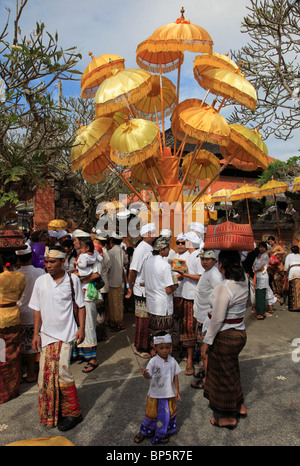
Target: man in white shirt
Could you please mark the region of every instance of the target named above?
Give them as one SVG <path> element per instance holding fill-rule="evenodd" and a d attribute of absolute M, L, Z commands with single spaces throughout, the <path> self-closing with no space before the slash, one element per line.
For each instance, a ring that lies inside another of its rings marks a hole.
<path fill-rule="evenodd" d="M 31 263 L 32 257 L 32 250 L 30 246 L 25 249 L 16 251 L 18 271 L 24 275 L 26 280 L 26 285 L 22 296 L 17 304 L 18 304 L 20 311 L 20 328 L 22 340 L 20 352 L 22 357 L 22 361 L 27 364 L 27 374 L 25 380 L 28 383 L 36 382 L 37 376 L 35 369 L 36 354 L 32 347 L 32 341 L 34 330 L 33 309 L 29 307 L 29 303 L 35 281 L 40 276 L 45 274 L 45 271 L 41 268 L 34 267 Z"/>
<path fill-rule="evenodd" d="M 149 317 L 149 323 L 148 325 L 150 345 L 154 336 L 159 332 L 172 333 L 173 325 L 173 292 L 178 287 L 174 283 L 172 275 L 171 265 L 163 260 L 169 253 L 170 238 L 160 236 L 153 242 L 153 247 L 152 256 L 145 261 L 143 275 L 145 286 L 146 304 Z"/>
<path fill-rule="evenodd" d="M 215 287 L 222 283 L 223 279 L 222 275 L 215 265 L 216 261 L 216 253 L 212 250 L 200 250 L 199 257 L 201 260 L 201 264 L 204 270 L 198 282 L 195 295 L 194 304 L 194 316 L 197 322 L 196 325 L 196 340 L 197 344 L 200 348 L 207 328 L 208 313 L 211 312 L 212 304 L 211 297 Z M 200 389 L 204 388 L 203 382 L 201 379 L 191 384 L 192 388 Z M 203 360 L 204 371 L 206 369 L 207 361 Z M 197 377 L 201 377 L 199 373 Z"/>
<path fill-rule="evenodd" d="M 191 231 L 186 234 L 186 245 L 190 253 L 187 259 L 187 272 L 181 274 L 184 276 L 182 290 L 184 318 L 183 319 L 183 332 L 181 336 L 182 345 L 187 351 L 187 363 L 185 371 L 185 375 L 193 375 L 194 371 L 193 362 L 193 356 L 196 343 L 196 320 L 194 317 L 193 307 L 197 284 L 200 277 L 204 271 L 198 256 L 200 251 L 199 248 L 201 240 L 199 236 L 194 232 Z"/>
<path fill-rule="evenodd" d="M 108 252 L 110 260 L 110 268 L 108 274 L 109 291 L 108 292 L 108 320 L 111 331 L 118 331 L 125 328 L 123 318 L 123 297 L 122 286 L 124 275 L 124 268 L 128 262 L 128 257 L 121 245 L 123 237 L 114 232 L 113 231 L 111 238 L 112 246 Z"/>
<path fill-rule="evenodd" d="M 144 283 L 141 279 L 144 263 L 147 258 L 151 256 L 153 248 L 152 249 L 152 244 L 155 238 L 155 223 L 149 223 L 141 227 L 140 234 L 142 240 L 134 250 L 128 276 L 128 290 L 125 298 L 130 298 L 132 294 L 134 295 L 135 311 L 135 353 L 139 356 L 147 359 L 151 356 L 149 354 L 148 323 L 148 314 L 146 306 L 145 288 Z"/>
<path fill-rule="evenodd" d="M 64 269 L 65 252 L 60 246 L 54 246 L 45 250 L 45 262 L 47 273 L 39 277 L 35 282 L 29 305 L 34 311 L 34 335 L 32 343 L 33 349 L 37 352 L 41 347 L 40 368 L 38 383 L 39 389 L 39 408 L 40 422 L 50 427 L 58 426 L 58 430 L 69 430 L 78 424 L 82 419 L 74 378 L 70 369 L 70 363 L 73 342 L 81 343 L 84 339 L 85 319 L 85 303 L 80 281 L 78 277 L 74 275 L 69 276 Z M 79 309 L 78 313 L 79 329 L 74 318 L 72 287 L 74 291 L 74 300 Z"/>

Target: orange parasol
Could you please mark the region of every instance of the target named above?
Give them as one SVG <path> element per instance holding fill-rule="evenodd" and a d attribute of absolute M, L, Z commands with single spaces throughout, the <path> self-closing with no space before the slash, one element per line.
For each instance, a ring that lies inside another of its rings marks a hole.
<path fill-rule="evenodd" d="M 82 171 L 82 175 L 85 180 L 89 183 L 99 183 L 109 176 L 111 172 L 109 168 L 109 161 L 102 155 L 98 155 L 95 159 L 88 163 L 83 162 Z M 109 151 L 108 153 L 107 155 L 109 155 Z"/>
<path fill-rule="evenodd" d="M 294 179 L 292 191 L 293 193 L 300 190 L 300 176 L 299 176 Z"/>
<path fill-rule="evenodd" d="M 154 159 L 154 155 L 143 162 L 132 166 L 131 171 L 131 177 L 132 183 L 140 189 L 145 190 L 154 190 L 155 184 L 161 181 L 160 173 L 156 166 L 156 163 Z"/>
<path fill-rule="evenodd" d="M 132 119 L 121 125 L 115 130 L 110 140 L 111 150 L 110 158 L 116 163 L 122 165 L 133 165 L 142 162 L 156 153 L 159 147 L 159 138 L 160 134 L 157 125 L 153 122 L 141 119 Z"/>
<path fill-rule="evenodd" d="M 193 144 L 197 144 L 199 140 L 195 137 L 191 137 L 185 133 L 181 126 L 179 118 L 180 113 L 185 110 L 192 107 L 196 107 L 200 108 L 209 106 L 200 99 L 191 98 L 193 99 L 187 99 L 183 101 L 178 104 L 176 112 L 173 112 L 171 119 L 171 129 L 173 134 L 178 140 L 183 141 L 187 143 Z"/>
<path fill-rule="evenodd" d="M 161 95 L 160 84 L 160 76 L 156 75 L 151 75 L 152 88 L 148 95 L 143 98 L 132 105 L 134 112 L 138 118 L 145 118 L 149 119 L 153 121 L 161 120 L 163 117 L 162 113 L 162 109 L 164 109 L 164 116 L 168 116 L 172 113 L 175 106 L 176 100 L 176 89 L 172 81 L 162 76 L 163 96 L 163 104 L 161 104 L 161 100 L 160 95 Z"/>
<path fill-rule="evenodd" d="M 150 92 L 152 86 L 150 73 L 146 71 L 138 69 L 127 69 L 119 71 L 117 70 L 112 70 L 112 75 L 103 82 L 99 87 L 96 93 L 95 98 L 96 110 L 98 115 L 103 115 L 109 113 L 118 111 L 128 106 L 141 99 Z"/>
<path fill-rule="evenodd" d="M 197 155 L 192 164 L 188 175 L 186 180 L 188 184 L 193 184 L 200 179 L 208 179 L 214 177 L 220 169 L 220 163 L 218 158 L 213 154 L 206 150 L 200 150 Z M 184 174 L 186 170 L 190 163 L 192 156 L 193 158 L 193 153 L 188 153 L 184 158 L 182 165 L 182 171 Z"/>
<path fill-rule="evenodd" d="M 203 107 L 191 107 L 181 112 L 178 117 L 181 128 L 184 132 L 198 140 L 204 141 L 223 146 L 227 146 L 229 142 L 230 128 L 224 117 L 222 117 L 212 106 L 205 106 Z"/>
<path fill-rule="evenodd" d="M 246 171 L 250 171 L 254 170 L 259 166 L 265 169 L 268 167 L 268 152 L 267 147 L 263 141 L 261 136 L 257 129 L 252 130 L 241 125 L 237 124 L 230 125 L 231 132 L 229 138 L 229 143 L 225 148 L 221 147 L 220 149 L 222 154 L 226 160 L 231 160 L 231 164 Z"/>
<path fill-rule="evenodd" d="M 124 61 L 125 63 L 125 59 L 117 55 L 113 54 L 105 54 L 95 58 L 90 51 L 89 54 L 93 60 L 84 71 L 81 78 L 81 98 L 92 98 L 94 97 L 99 86 L 107 77 L 111 76 L 111 70 L 120 70 L 125 68 Z"/>
<path fill-rule="evenodd" d="M 251 110 L 254 111 L 256 107 L 257 97 L 256 91 L 252 84 L 239 72 L 235 72 L 219 69 L 211 69 L 201 74 L 195 75 L 197 81 L 204 89 L 208 90 L 217 96 L 221 96 L 225 99 L 229 99 L 237 103 L 245 106 Z"/>
<path fill-rule="evenodd" d="M 200 83 L 199 81 L 201 74 L 212 69 L 219 69 L 226 70 L 234 72 L 238 72 L 239 68 L 227 55 L 224 55 L 214 52 L 211 54 L 205 54 L 197 56 L 194 61 L 193 70 L 196 80 Z"/>
<path fill-rule="evenodd" d="M 83 161 L 87 164 L 99 155 L 100 153 L 105 151 L 109 143 L 109 140 L 115 128 L 113 118 L 103 117 L 95 120 L 87 126 L 81 126 L 77 132 L 77 136 L 74 142 L 74 145 L 71 150 L 72 171 L 75 171 L 82 167 Z"/>

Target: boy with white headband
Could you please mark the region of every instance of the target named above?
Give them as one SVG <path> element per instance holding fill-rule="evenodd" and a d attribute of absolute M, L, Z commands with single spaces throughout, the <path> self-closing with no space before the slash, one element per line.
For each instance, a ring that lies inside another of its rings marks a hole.
<path fill-rule="evenodd" d="M 147 398 L 146 412 L 141 424 L 140 431 L 136 435 L 134 439 L 135 443 L 141 443 L 147 437 L 152 437 L 151 444 L 161 443 L 166 444 L 169 440 L 169 436 L 173 435 L 177 433 L 177 424 L 176 419 L 177 409 L 176 400 L 180 400 L 178 375 L 181 370 L 176 360 L 171 356 L 172 348 L 172 338 L 170 334 L 165 334 L 161 335 L 156 335 L 153 342 L 157 353 L 149 362 L 146 369 L 141 369 L 141 373 L 146 379 L 150 379 L 150 385 Z"/>

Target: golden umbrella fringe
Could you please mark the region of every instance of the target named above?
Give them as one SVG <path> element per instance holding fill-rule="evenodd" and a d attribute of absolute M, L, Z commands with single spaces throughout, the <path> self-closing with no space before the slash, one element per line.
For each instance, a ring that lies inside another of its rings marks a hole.
<path fill-rule="evenodd" d="M 298 176 L 294 179 L 292 191 L 293 193 L 300 190 L 300 176 Z"/>
<path fill-rule="evenodd" d="M 196 56 L 194 60 L 193 67 L 194 76 L 200 85 L 200 83 L 198 80 L 203 72 L 209 71 L 211 69 L 221 69 L 235 72 L 239 74 L 239 68 L 237 64 L 232 60 L 228 56 L 228 54 L 225 55 L 214 52 L 211 54 L 204 54 Z"/>
<path fill-rule="evenodd" d="M 86 182 L 93 184 L 99 183 L 106 179 L 109 175 L 111 172 L 109 168 L 106 168 L 102 173 L 93 175 L 92 174 L 88 174 L 83 167 L 82 171 L 82 175 Z"/>
<path fill-rule="evenodd" d="M 95 143 L 93 147 L 86 153 L 82 154 L 79 158 L 73 161 L 72 162 L 72 171 L 75 171 L 83 167 L 83 163 L 86 165 L 92 162 L 102 151 L 106 149 L 109 143 L 111 136 L 112 135 L 105 135 L 100 142 Z"/>
<path fill-rule="evenodd" d="M 152 52 L 148 52 L 146 44 L 144 48 L 144 40 L 138 47 L 136 53 L 136 61 L 140 68 L 144 69 L 146 71 L 157 74 L 157 73 L 161 72 L 165 74 L 176 70 L 184 61 L 184 57 L 183 53 L 179 52 L 166 52 L 166 56 L 164 60 L 159 57 L 160 53 Z"/>
<path fill-rule="evenodd" d="M 251 220 L 250 213 L 248 198 L 254 197 L 254 195 L 258 192 L 259 188 L 254 186 L 251 186 L 246 184 L 240 188 L 237 189 L 232 192 L 229 199 L 231 201 L 242 200 L 246 200 L 247 211 L 249 224 L 251 224 Z"/>

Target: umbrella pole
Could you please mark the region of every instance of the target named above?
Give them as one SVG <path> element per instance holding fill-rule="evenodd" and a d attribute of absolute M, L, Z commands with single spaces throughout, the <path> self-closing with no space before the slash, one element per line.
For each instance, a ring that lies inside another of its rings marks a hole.
<path fill-rule="evenodd" d="M 178 69 L 177 84 L 177 88 L 176 103 L 175 112 L 177 113 L 178 106 L 179 100 L 179 92 L 180 80 L 181 68 L 181 64 L 180 62 Z M 176 153 L 177 137 L 175 133 L 174 142 L 174 156 Z M 177 115 L 175 113 L 175 119 Z"/>
<path fill-rule="evenodd" d="M 157 202 L 159 202 L 158 198 L 156 193 L 154 180 L 152 178 L 145 163 L 142 163 L 143 166 L 146 172 L 151 186 L 155 197 Z"/>
<path fill-rule="evenodd" d="M 182 158 L 183 152 L 185 145 L 187 137 L 187 134 L 185 134 L 184 138 L 181 144 L 180 151 L 180 155 L 179 159 L 178 164 L 180 164 Z M 176 158 L 179 152 L 179 149 L 177 153 L 176 154 Z"/>
<path fill-rule="evenodd" d="M 180 198 L 180 197 L 184 188 L 184 184 L 185 182 L 191 167 L 202 146 L 203 142 L 200 143 L 202 144 L 199 144 L 198 148 L 195 148 L 194 153 L 192 157 L 186 172 L 181 183 L 181 186 L 177 201 L 178 203 Z"/>
<path fill-rule="evenodd" d="M 215 180 L 220 174 L 227 166 L 232 160 L 235 156 L 236 155 L 232 155 L 227 161 L 221 168 L 216 175 L 212 178 L 211 179 L 207 185 L 203 188 L 192 202 L 192 207 L 198 200 L 206 191 L 208 188 Z"/>
<path fill-rule="evenodd" d="M 161 104 L 162 122 L 163 140 L 163 148 L 165 148 L 165 134 L 164 117 L 164 113 L 163 96 L 162 78 L 162 72 L 161 63 L 160 65 L 160 86 Z"/>
<path fill-rule="evenodd" d="M 277 207 L 276 198 L 275 194 L 273 194 L 276 210 L 277 225 L 278 229 L 279 243 L 281 243 L 281 235 L 279 221 L 278 209 Z"/>
<path fill-rule="evenodd" d="M 246 198 L 247 211 L 248 215 L 248 219 L 250 226 L 251 224 L 251 220 L 249 207 L 248 198 Z"/>
<path fill-rule="evenodd" d="M 146 205 L 149 210 L 150 210 L 150 208 L 148 204 L 136 190 L 128 181 L 123 175 L 117 168 L 115 164 L 104 154 L 104 156 L 108 161 L 110 163 L 113 165 L 113 169 L 109 164 L 107 168 L 115 175 L 116 175 L 116 173 L 112 170 L 115 169 L 117 173 L 118 174 L 117 175 L 131 191 L 140 199 L 142 203 Z"/>
<path fill-rule="evenodd" d="M 160 147 L 161 157 L 163 153 L 162 146 L 161 134 L 160 129 L 159 122 L 157 114 L 157 110 L 155 97 L 153 94 L 152 98 L 153 97 L 154 106 L 155 110 L 156 120 L 157 126 L 159 130 L 159 137 Z"/>
<path fill-rule="evenodd" d="M 203 165 L 202 163 L 201 165 L 200 163 L 199 168 L 195 177 L 195 179 L 196 181 L 198 176 L 199 176 L 201 169 Z M 193 189 L 193 187 L 191 187 L 187 197 L 186 202 L 188 202 L 190 195 Z"/>

